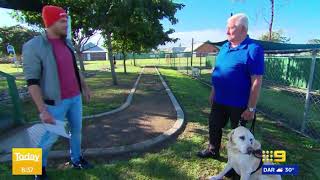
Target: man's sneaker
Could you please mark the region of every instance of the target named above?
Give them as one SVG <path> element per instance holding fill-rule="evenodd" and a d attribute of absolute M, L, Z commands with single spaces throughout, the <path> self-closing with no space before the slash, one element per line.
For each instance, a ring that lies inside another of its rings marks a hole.
<path fill-rule="evenodd" d="M 33 179 L 38 180 L 48 180 L 49 179 L 46 172 L 46 168 L 44 167 L 42 167 L 42 175 L 35 175 L 35 178 Z"/>
<path fill-rule="evenodd" d="M 198 157 L 203 158 L 209 158 L 218 159 L 220 156 L 221 155 L 217 152 L 213 152 L 215 151 L 208 149 L 204 149 L 206 150 L 199 151 L 197 154 Z"/>
<path fill-rule="evenodd" d="M 93 165 L 92 165 L 88 162 L 81 156 L 79 161 L 75 163 L 71 162 L 73 168 L 76 169 L 90 169 L 94 167 Z"/>
<path fill-rule="evenodd" d="M 231 169 L 231 170 L 227 172 L 224 176 L 228 178 L 231 178 L 233 180 L 240 180 L 240 176 L 236 173 L 234 169 Z"/>

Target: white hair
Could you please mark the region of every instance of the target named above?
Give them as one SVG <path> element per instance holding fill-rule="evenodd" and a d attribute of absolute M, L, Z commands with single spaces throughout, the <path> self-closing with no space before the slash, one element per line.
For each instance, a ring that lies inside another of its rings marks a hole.
<path fill-rule="evenodd" d="M 242 26 L 246 28 L 247 31 L 248 29 L 248 17 L 243 13 L 239 13 L 237 14 L 236 14 L 232 16 L 228 19 L 228 23 L 233 20 L 235 20 L 235 25 L 238 26 Z"/>

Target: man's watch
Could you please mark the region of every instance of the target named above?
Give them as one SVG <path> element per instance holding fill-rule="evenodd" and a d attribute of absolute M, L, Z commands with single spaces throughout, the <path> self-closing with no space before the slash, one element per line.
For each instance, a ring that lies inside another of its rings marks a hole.
<path fill-rule="evenodd" d="M 248 107 L 249 112 L 256 112 L 256 108 L 252 108 Z"/>

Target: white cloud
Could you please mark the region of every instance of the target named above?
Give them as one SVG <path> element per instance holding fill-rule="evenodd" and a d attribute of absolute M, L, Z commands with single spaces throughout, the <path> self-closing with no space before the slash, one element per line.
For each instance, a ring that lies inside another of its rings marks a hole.
<path fill-rule="evenodd" d="M 192 40 L 193 37 L 194 39 L 194 43 L 198 43 L 208 41 L 221 41 L 225 39 L 226 35 L 225 30 L 223 29 L 205 29 L 203 30 L 188 31 L 180 32 L 176 32 L 170 35 L 171 38 L 179 38 L 179 40 L 175 43 L 168 43 L 165 45 L 159 47 L 168 47 L 179 46 L 180 44 L 184 47 L 186 47 L 191 46 Z"/>
<path fill-rule="evenodd" d="M 226 39 L 226 30 L 224 29 L 206 29 L 202 30 L 190 31 L 180 32 L 176 32 L 169 36 L 175 38 L 179 38 L 179 40 L 175 43 L 167 43 L 167 44 L 163 46 L 159 46 L 160 48 L 169 47 L 179 46 L 180 44 L 184 47 L 188 47 L 191 46 L 192 38 L 194 38 L 194 43 L 199 43 L 208 41 L 215 42 L 222 41 Z M 263 30 L 257 29 L 254 29 L 250 30 L 248 34 L 249 34 L 251 38 L 258 38 L 265 32 L 267 31 Z"/>
<path fill-rule="evenodd" d="M 165 45 L 159 46 L 159 48 L 172 47 L 179 46 L 180 44 L 184 47 L 188 47 L 191 46 L 192 38 L 194 38 L 194 43 L 199 43 L 208 41 L 215 42 L 222 41 L 226 39 L 226 34 L 225 29 L 220 29 L 216 28 L 218 29 L 205 29 L 201 30 L 189 31 L 176 32 L 170 35 L 171 38 L 179 38 L 179 40 L 175 43 L 168 43 Z M 100 40 L 98 44 L 101 48 L 102 47 L 104 40 L 99 31 L 97 34 L 90 38 L 89 42 L 96 44 L 100 38 Z M 259 38 L 262 34 L 266 32 L 266 30 L 257 29 L 253 29 L 248 31 L 251 38 Z"/>

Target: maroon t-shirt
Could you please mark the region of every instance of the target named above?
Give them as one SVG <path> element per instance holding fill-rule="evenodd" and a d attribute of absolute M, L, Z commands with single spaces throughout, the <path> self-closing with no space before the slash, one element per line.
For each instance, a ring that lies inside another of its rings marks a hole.
<path fill-rule="evenodd" d="M 78 81 L 76 76 L 73 62 L 73 58 L 71 52 L 65 43 L 64 40 L 60 39 L 49 39 L 50 44 L 51 43 L 55 57 L 58 70 L 58 74 L 60 83 L 61 98 L 64 99 L 70 98 L 79 95 L 80 93 Z"/>

